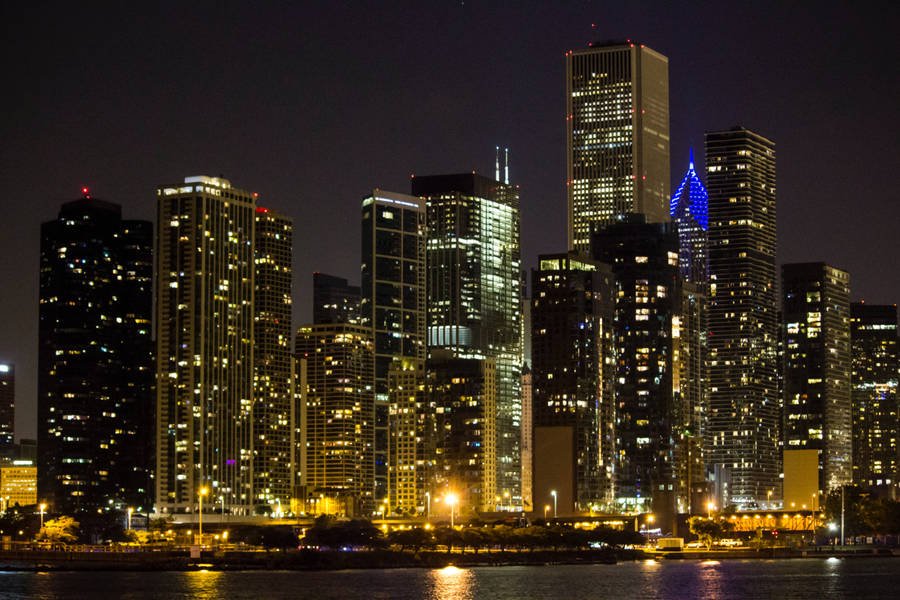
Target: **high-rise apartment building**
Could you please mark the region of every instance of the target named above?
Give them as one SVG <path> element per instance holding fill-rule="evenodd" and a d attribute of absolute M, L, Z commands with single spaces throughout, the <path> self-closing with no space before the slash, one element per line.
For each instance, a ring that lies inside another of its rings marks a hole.
<path fill-rule="evenodd" d="M 371 329 L 353 324 L 335 323 L 302 326 L 298 328 L 295 347 L 297 360 L 306 362 L 305 376 L 301 376 L 299 384 L 305 392 L 305 422 L 302 432 L 305 444 L 305 464 L 302 468 L 305 487 L 305 500 L 315 512 L 370 517 L 374 506 L 374 443 L 375 439 L 374 346 Z"/>
<path fill-rule="evenodd" d="M 255 268 L 254 315 L 254 392 L 251 423 L 252 431 L 252 484 L 254 505 L 289 507 L 292 498 L 293 486 L 292 442 L 294 389 L 291 340 L 292 296 L 292 219 L 269 209 L 257 206 L 255 216 L 254 255 Z"/>
<path fill-rule="evenodd" d="M 11 450 L 14 443 L 15 420 L 15 366 L 11 363 L 0 363 L 0 455 L 6 450 Z"/>
<path fill-rule="evenodd" d="M 250 514 L 253 501 L 252 482 L 252 422 L 254 391 L 255 252 L 254 243 L 256 204 L 253 194 L 233 187 L 223 178 L 196 176 L 158 189 L 157 276 L 157 452 L 156 499 L 158 512 L 193 512 L 198 509 L 201 494 L 222 504 L 222 510 L 235 514 Z"/>
<path fill-rule="evenodd" d="M 819 492 L 824 493 L 852 482 L 851 418 L 850 293 L 850 277 L 848 273 L 823 263 L 794 263 L 782 265 L 782 301 L 784 336 L 784 385 L 782 433 L 785 453 L 794 450 L 819 450 Z"/>
<path fill-rule="evenodd" d="M 328 275 L 323 273 L 315 272 L 313 276 L 313 324 L 339 323 L 358 324 L 360 319 L 360 286 L 350 286 L 347 279 Z"/>
<path fill-rule="evenodd" d="M 152 470 L 153 363 L 151 329 L 152 299 L 152 223 L 121 219 L 121 206 L 91 198 L 86 189 L 81 199 L 63 204 L 57 219 L 41 224 L 41 238 L 38 381 L 39 496 L 57 511 L 135 507 L 150 508 L 150 474 Z"/>
<path fill-rule="evenodd" d="M 521 506 L 521 373 L 523 365 L 520 224 L 517 187 L 473 173 L 417 177 L 412 178 L 412 193 L 427 201 L 428 235 L 427 253 L 428 333 L 428 348 L 448 351 L 460 358 L 492 359 L 497 373 L 496 423 L 496 492 L 502 497 L 509 497 L 511 506 Z"/>
<path fill-rule="evenodd" d="M 615 449 L 615 353 L 614 349 L 615 281 L 610 265 L 587 259 L 573 252 L 569 254 L 541 255 L 538 259 L 539 268 L 533 272 L 532 333 L 534 475 L 534 493 L 538 506 L 544 505 L 550 491 L 557 491 L 557 506 L 565 515 L 602 505 L 609 506 L 613 498 Z M 559 476 L 570 471 L 573 475 L 570 481 Z M 560 441 L 571 439 L 571 444 Z"/>
<path fill-rule="evenodd" d="M 496 371 L 493 360 L 455 358 L 447 351 L 437 351 L 427 361 L 425 401 L 425 426 L 424 445 L 428 458 L 426 489 L 435 500 L 454 496 L 458 499 L 460 514 L 475 514 L 480 511 L 496 511 L 503 505 L 503 496 L 498 494 L 495 485 L 496 469 L 495 465 Z"/>
<path fill-rule="evenodd" d="M 887 490 L 897 486 L 900 464 L 900 428 L 898 398 L 898 375 L 900 368 L 897 310 L 896 305 L 873 305 L 860 302 L 851 304 L 851 357 L 852 373 L 851 408 L 853 447 L 853 482 L 863 487 Z"/>
<path fill-rule="evenodd" d="M 708 329 L 709 373 L 709 409 L 706 442 L 708 452 L 707 465 L 730 470 L 730 502 L 737 504 L 765 502 L 780 489 L 780 461 L 777 435 L 781 404 L 776 379 L 776 346 L 777 340 L 775 147 L 773 142 L 741 126 L 729 130 L 705 133 L 707 184 L 709 199 L 709 271 L 710 275 Z"/>
<path fill-rule="evenodd" d="M 683 366 L 678 362 L 691 354 L 682 346 L 699 347 L 699 337 L 688 338 L 689 328 L 683 327 L 684 291 L 679 274 L 679 240 L 674 225 L 664 223 L 647 223 L 643 215 L 633 215 L 616 224 L 611 225 L 593 235 L 592 248 L 594 259 L 611 265 L 616 279 L 615 325 L 616 359 L 616 501 L 622 507 L 640 510 L 652 509 L 658 515 L 671 516 L 677 505 L 684 504 L 685 489 L 680 488 L 681 454 L 679 447 L 682 421 L 678 418 L 689 408 L 684 406 L 685 395 L 678 387 Z"/>
<path fill-rule="evenodd" d="M 403 194 L 375 190 L 362 201 L 361 324 L 373 332 L 375 357 L 375 501 L 379 504 L 387 500 L 389 506 L 407 511 L 422 507 L 420 498 L 412 506 L 412 498 L 425 491 L 398 490 L 396 477 L 402 476 L 405 487 L 419 478 L 411 474 L 421 456 L 403 464 L 389 463 L 390 443 L 404 443 L 418 434 L 413 430 L 391 430 L 391 405 L 389 375 L 390 369 L 411 371 L 403 379 L 413 376 L 414 382 L 406 381 L 402 402 L 408 412 L 410 387 L 422 391 L 424 387 L 426 304 L 425 272 L 426 208 L 423 199 Z M 418 421 L 406 413 L 395 413 L 393 423 L 399 427 Z M 395 476 L 395 487 L 389 487 L 389 473 Z M 402 504 L 397 501 L 399 497 L 405 498 Z M 400 403 L 400 399 L 395 397 L 394 404 Z"/>
<path fill-rule="evenodd" d="M 630 213 L 644 214 L 651 223 L 669 221 L 669 113 L 668 58 L 643 45 L 628 41 L 593 44 L 588 48 L 566 53 L 566 113 L 568 240 L 569 248 L 588 255 L 592 229 L 613 223 Z"/>

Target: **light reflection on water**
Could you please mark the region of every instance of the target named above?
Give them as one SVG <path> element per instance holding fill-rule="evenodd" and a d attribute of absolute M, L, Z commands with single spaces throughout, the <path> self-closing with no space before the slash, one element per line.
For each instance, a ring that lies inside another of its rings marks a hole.
<path fill-rule="evenodd" d="M 474 572 L 470 569 L 461 569 L 454 566 L 448 566 L 444 568 L 432 570 L 428 572 L 431 588 L 429 597 L 434 600 L 469 600 L 475 598 L 477 589 Z"/>
<path fill-rule="evenodd" d="M 52 572 L 48 573 L 0 572 L 0 600 L 38 599 L 71 600 L 86 598 L 119 598 L 123 600 L 183 600 L 225 598 L 232 600 L 471 600 L 553 600 L 560 598 L 579 600 L 637 598 L 669 599 L 694 598 L 783 598 L 817 600 L 837 598 L 859 599 L 893 597 L 900 586 L 900 562 L 890 558 L 865 559 L 726 560 L 714 561 L 670 560 L 626 562 L 615 565 L 565 565 L 422 569 L 349 570 L 337 571 Z"/>

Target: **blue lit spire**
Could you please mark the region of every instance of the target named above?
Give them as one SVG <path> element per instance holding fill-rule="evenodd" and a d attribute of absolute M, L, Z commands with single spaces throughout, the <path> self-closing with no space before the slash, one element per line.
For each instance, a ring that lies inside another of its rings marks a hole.
<path fill-rule="evenodd" d="M 684 280 L 704 286 L 708 279 L 708 193 L 694 169 L 693 150 L 691 148 L 688 170 L 670 202 L 670 216 L 677 225 L 680 239 L 680 249 L 679 264 Z"/>
<path fill-rule="evenodd" d="M 689 166 L 687 172 L 670 203 L 670 215 L 673 220 L 680 221 L 683 217 L 689 215 L 704 230 L 708 230 L 708 192 L 694 169 L 693 151 L 691 147 Z"/>

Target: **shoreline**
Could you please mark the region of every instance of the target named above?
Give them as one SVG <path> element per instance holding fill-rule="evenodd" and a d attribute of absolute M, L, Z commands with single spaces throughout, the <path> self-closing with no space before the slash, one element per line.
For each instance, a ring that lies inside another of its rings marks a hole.
<path fill-rule="evenodd" d="M 748 549 L 719 551 L 675 551 L 657 552 L 638 550 L 614 550 L 610 549 L 562 551 L 452 553 L 431 551 L 411 552 L 385 550 L 367 551 L 326 551 L 312 550 L 220 552 L 206 551 L 198 558 L 191 558 L 187 551 L 161 552 L 38 552 L 32 551 L 0 552 L 0 571 L 13 572 L 119 571 L 142 572 L 175 571 L 319 571 L 412 568 L 427 569 L 485 567 L 613 564 L 646 560 L 706 561 L 711 560 L 765 560 L 849 558 L 892 558 L 900 555 L 900 550 L 887 548 L 843 549 L 803 549 L 775 548 L 757 551 Z"/>

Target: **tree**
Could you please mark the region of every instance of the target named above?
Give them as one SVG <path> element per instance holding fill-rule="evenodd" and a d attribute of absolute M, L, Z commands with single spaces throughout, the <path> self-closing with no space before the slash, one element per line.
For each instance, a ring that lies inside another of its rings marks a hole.
<path fill-rule="evenodd" d="M 65 516 L 60 516 L 58 518 L 46 521 L 37 536 L 37 541 L 43 541 L 69 543 L 73 542 L 77 539 L 76 535 L 80 524 L 71 517 Z"/>
<path fill-rule="evenodd" d="M 711 547 L 713 542 L 723 538 L 726 534 L 734 529 L 734 524 L 730 521 L 702 518 L 704 517 L 693 517 L 689 520 L 691 533 L 697 535 L 700 541 L 706 544 L 708 551 Z"/>

